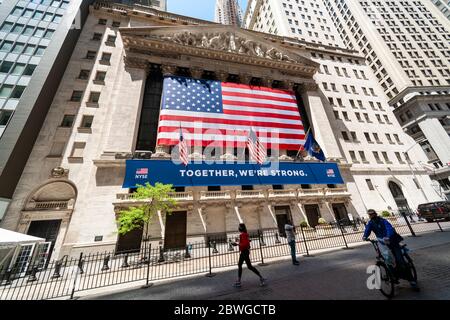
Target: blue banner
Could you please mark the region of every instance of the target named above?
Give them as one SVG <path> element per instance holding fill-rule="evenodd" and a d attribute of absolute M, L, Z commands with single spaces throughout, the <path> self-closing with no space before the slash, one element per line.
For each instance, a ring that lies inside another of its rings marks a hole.
<path fill-rule="evenodd" d="M 176 164 L 169 160 L 126 160 L 126 174 L 123 188 L 134 188 L 139 184 L 143 185 L 147 182 L 153 185 L 157 182 L 168 184 L 179 187 L 184 186 L 226 186 L 249 185 L 277 185 L 300 184 L 342 184 L 344 183 L 336 163 L 308 163 L 282 162 L 278 163 L 277 169 L 271 169 L 270 164 L 262 165 L 247 163 L 216 163 L 212 164 L 202 163 L 193 163 L 186 166 Z"/>

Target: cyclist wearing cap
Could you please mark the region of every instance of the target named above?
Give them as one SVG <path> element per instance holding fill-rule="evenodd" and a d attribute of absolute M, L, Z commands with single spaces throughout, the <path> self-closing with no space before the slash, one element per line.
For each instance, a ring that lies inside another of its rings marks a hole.
<path fill-rule="evenodd" d="M 412 275 L 403 258 L 403 254 L 400 245 L 400 243 L 403 239 L 396 231 L 392 225 L 385 219 L 378 216 L 376 211 L 370 208 L 367 213 L 370 219 L 366 226 L 365 231 L 363 236 L 363 240 L 366 241 L 370 235 L 373 230 L 376 236 L 379 240 L 381 244 L 384 244 L 390 249 L 394 256 L 398 270 L 405 270 L 404 274 L 407 281 L 408 280 L 413 288 L 418 289 L 417 283 L 413 279 Z"/>

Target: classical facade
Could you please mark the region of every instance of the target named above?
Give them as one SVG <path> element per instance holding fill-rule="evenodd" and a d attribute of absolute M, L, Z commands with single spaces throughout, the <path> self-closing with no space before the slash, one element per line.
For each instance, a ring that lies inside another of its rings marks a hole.
<path fill-rule="evenodd" d="M 129 198 L 131 190 L 123 188 L 126 160 L 136 155 L 170 161 L 170 148 L 156 145 L 156 138 L 163 80 L 164 76 L 181 75 L 199 79 L 211 79 L 295 90 L 305 126 L 310 126 L 330 162 L 337 162 L 344 180 L 343 185 L 227 186 L 177 188 L 173 196 L 179 201 L 173 215 L 160 212 L 150 227 L 149 236 L 152 241 L 164 241 L 166 247 L 181 246 L 191 241 L 204 239 L 205 235 L 235 233 L 239 221 L 244 221 L 250 230 L 276 228 L 289 216 L 297 226 L 303 220 L 314 226 L 320 217 L 330 221 L 355 219 L 370 207 L 380 210 L 414 210 L 419 203 L 438 199 L 424 170 L 415 169 L 415 181 L 410 170 L 418 160 L 427 158 L 422 152 L 414 151 L 414 158 L 403 158 L 401 152 L 411 145 L 411 139 L 403 133 L 364 59 L 355 51 L 215 24 L 139 6 L 130 6 L 99 1 L 91 6 L 89 16 L 57 92 L 7 213 L 0 226 L 26 233 L 32 228 L 52 231 L 55 257 L 82 252 L 128 247 L 135 235 L 120 238 L 117 233 L 116 214 L 123 208 L 137 203 Z M 295 150 L 281 152 L 279 161 L 294 161 Z M 189 158 L 194 159 L 202 155 L 191 153 Z M 222 154 L 226 158 L 236 155 Z M 141 234 L 136 237 L 140 244 Z"/>

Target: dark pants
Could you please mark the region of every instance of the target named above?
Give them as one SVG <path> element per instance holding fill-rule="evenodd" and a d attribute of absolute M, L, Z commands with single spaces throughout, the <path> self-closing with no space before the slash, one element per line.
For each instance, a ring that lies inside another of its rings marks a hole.
<path fill-rule="evenodd" d="M 242 267 L 244 260 L 249 270 L 253 271 L 254 273 L 260 277 L 261 277 L 260 273 L 258 271 L 255 267 L 252 266 L 250 259 L 250 253 L 249 249 L 248 249 L 241 251 L 238 264 L 238 273 L 239 279 L 241 278 L 242 274 Z"/>
<path fill-rule="evenodd" d="M 395 274 L 400 278 L 404 278 L 405 280 L 412 281 L 413 279 L 412 273 L 403 256 L 402 250 L 399 244 L 397 243 L 393 243 L 388 246 L 392 253 L 393 253 L 396 263 L 396 270 Z"/>
<path fill-rule="evenodd" d="M 297 262 L 296 253 L 296 244 L 295 240 L 290 240 L 292 241 L 288 242 L 289 245 L 291 250 L 292 262 Z"/>

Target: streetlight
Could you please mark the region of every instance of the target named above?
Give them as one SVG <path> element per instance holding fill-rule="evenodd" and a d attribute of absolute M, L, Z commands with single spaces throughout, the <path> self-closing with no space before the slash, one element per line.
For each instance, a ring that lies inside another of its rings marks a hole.
<path fill-rule="evenodd" d="M 429 200 L 419 183 L 419 182 L 415 175 L 413 168 L 412 168 L 410 159 L 408 153 L 411 149 L 417 145 L 418 143 L 416 142 L 409 148 L 404 152 L 403 153 L 407 162 L 411 173 L 413 177 L 413 180 L 414 182 L 421 191 L 423 195 L 427 202 L 429 201 Z"/>
<path fill-rule="evenodd" d="M 432 181 L 436 182 L 436 184 L 432 184 L 434 190 L 441 199 L 446 200 L 445 194 L 443 197 L 444 191 L 442 190 L 444 190 L 441 186 L 436 180 L 432 179 Z M 428 171 L 429 175 L 431 175 L 432 174 L 436 179 L 436 169 L 435 167 L 428 164 L 423 163 L 422 161 L 418 161 L 418 162 L 422 167 L 423 168 Z M 437 190 L 435 186 L 437 186 L 438 190 Z"/>

